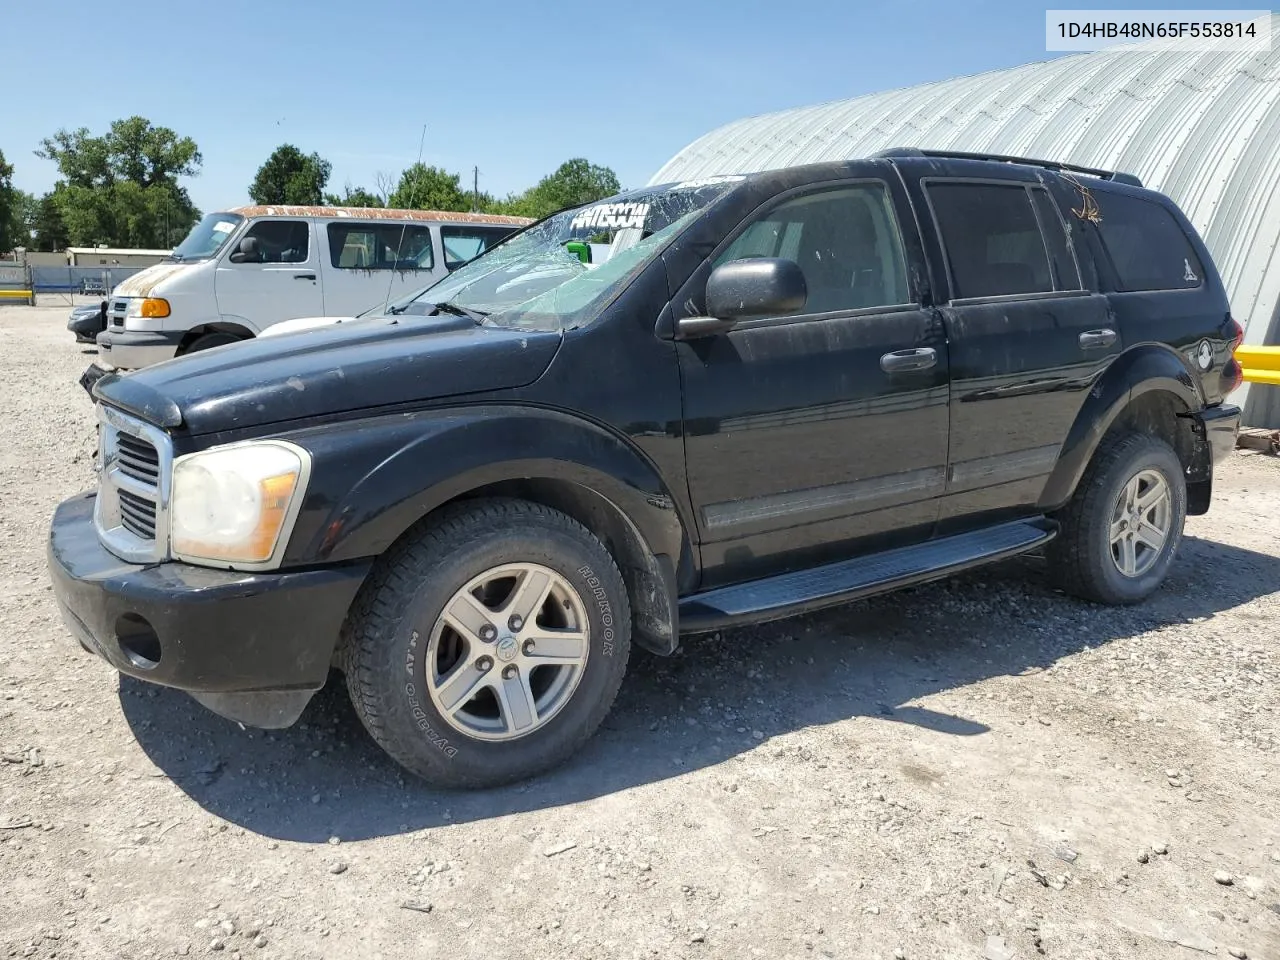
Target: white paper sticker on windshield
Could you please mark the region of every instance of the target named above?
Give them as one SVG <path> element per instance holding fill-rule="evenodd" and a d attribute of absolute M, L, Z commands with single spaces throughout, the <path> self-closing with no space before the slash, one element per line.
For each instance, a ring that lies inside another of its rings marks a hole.
<path fill-rule="evenodd" d="M 605 229 L 620 230 L 632 228 L 642 230 L 650 210 L 650 203 L 607 203 L 592 207 L 575 216 L 570 225 L 570 230 L 591 229 Z"/>
<path fill-rule="evenodd" d="M 230 233 L 234 228 L 235 224 L 231 222 L 219 221 L 212 226 L 212 231 L 220 233 Z"/>

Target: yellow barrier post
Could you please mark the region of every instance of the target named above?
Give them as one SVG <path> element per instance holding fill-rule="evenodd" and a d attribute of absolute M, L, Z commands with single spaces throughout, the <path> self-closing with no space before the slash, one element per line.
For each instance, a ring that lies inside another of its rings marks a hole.
<path fill-rule="evenodd" d="M 1241 345 L 1235 349 L 1235 357 L 1242 367 L 1243 377 L 1246 382 L 1280 385 L 1280 346 Z"/>

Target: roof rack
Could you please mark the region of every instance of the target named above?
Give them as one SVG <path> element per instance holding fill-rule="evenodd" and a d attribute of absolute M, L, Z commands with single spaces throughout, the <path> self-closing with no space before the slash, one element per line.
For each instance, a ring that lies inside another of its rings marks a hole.
<path fill-rule="evenodd" d="M 954 151 L 900 147 L 880 151 L 872 155 L 873 158 L 940 158 L 1004 162 L 1037 166 L 1057 171 L 1080 173 L 1137 187 L 1143 187 L 1141 180 L 1133 174 L 1090 167 L 1062 162 L 997 154 Z"/>

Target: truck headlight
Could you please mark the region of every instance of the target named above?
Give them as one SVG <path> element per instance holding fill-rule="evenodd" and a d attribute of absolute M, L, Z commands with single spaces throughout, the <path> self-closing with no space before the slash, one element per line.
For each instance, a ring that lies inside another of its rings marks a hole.
<path fill-rule="evenodd" d="M 310 471 L 310 454 L 294 444 L 275 440 L 245 442 L 181 457 L 174 462 L 170 502 L 170 551 L 176 558 L 197 563 L 222 563 L 263 568 L 272 565 L 287 540 L 306 489 Z"/>
<path fill-rule="evenodd" d="M 163 329 L 163 323 L 158 322 L 170 316 L 171 312 L 169 302 L 162 298 L 131 298 L 127 305 L 124 325 L 126 330 L 142 331 Z"/>

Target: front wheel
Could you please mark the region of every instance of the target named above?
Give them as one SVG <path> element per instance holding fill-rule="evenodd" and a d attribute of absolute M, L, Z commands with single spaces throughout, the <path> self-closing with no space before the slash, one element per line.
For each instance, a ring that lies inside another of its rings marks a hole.
<path fill-rule="evenodd" d="M 1181 541 L 1187 506 L 1185 477 L 1178 456 L 1164 440 L 1151 435 L 1134 433 L 1107 440 L 1096 454 L 1070 502 L 1058 515 L 1062 529 L 1048 550 L 1052 572 L 1063 589 L 1082 598 L 1113 605 L 1134 603 L 1144 600 L 1163 584 Z"/>
<path fill-rule="evenodd" d="M 185 355 L 240 341 L 242 338 L 234 334 L 225 332 L 216 331 L 199 335 L 184 349 L 180 355 Z"/>
<path fill-rule="evenodd" d="M 539 504 L 513 500 L 485 500 L 459 504 L 408 538 L 383 559 L 355 605 L 343 639 L 343 665 L 351 698 L 366 730 L 397 762 L 436 786 L 486 788 L 536 775 L 563 762 L 593 734 L 613 704 L 627 665 L 631 619 L 627 594 L 616 564 L 597 538 L 570 517 Z"/>

